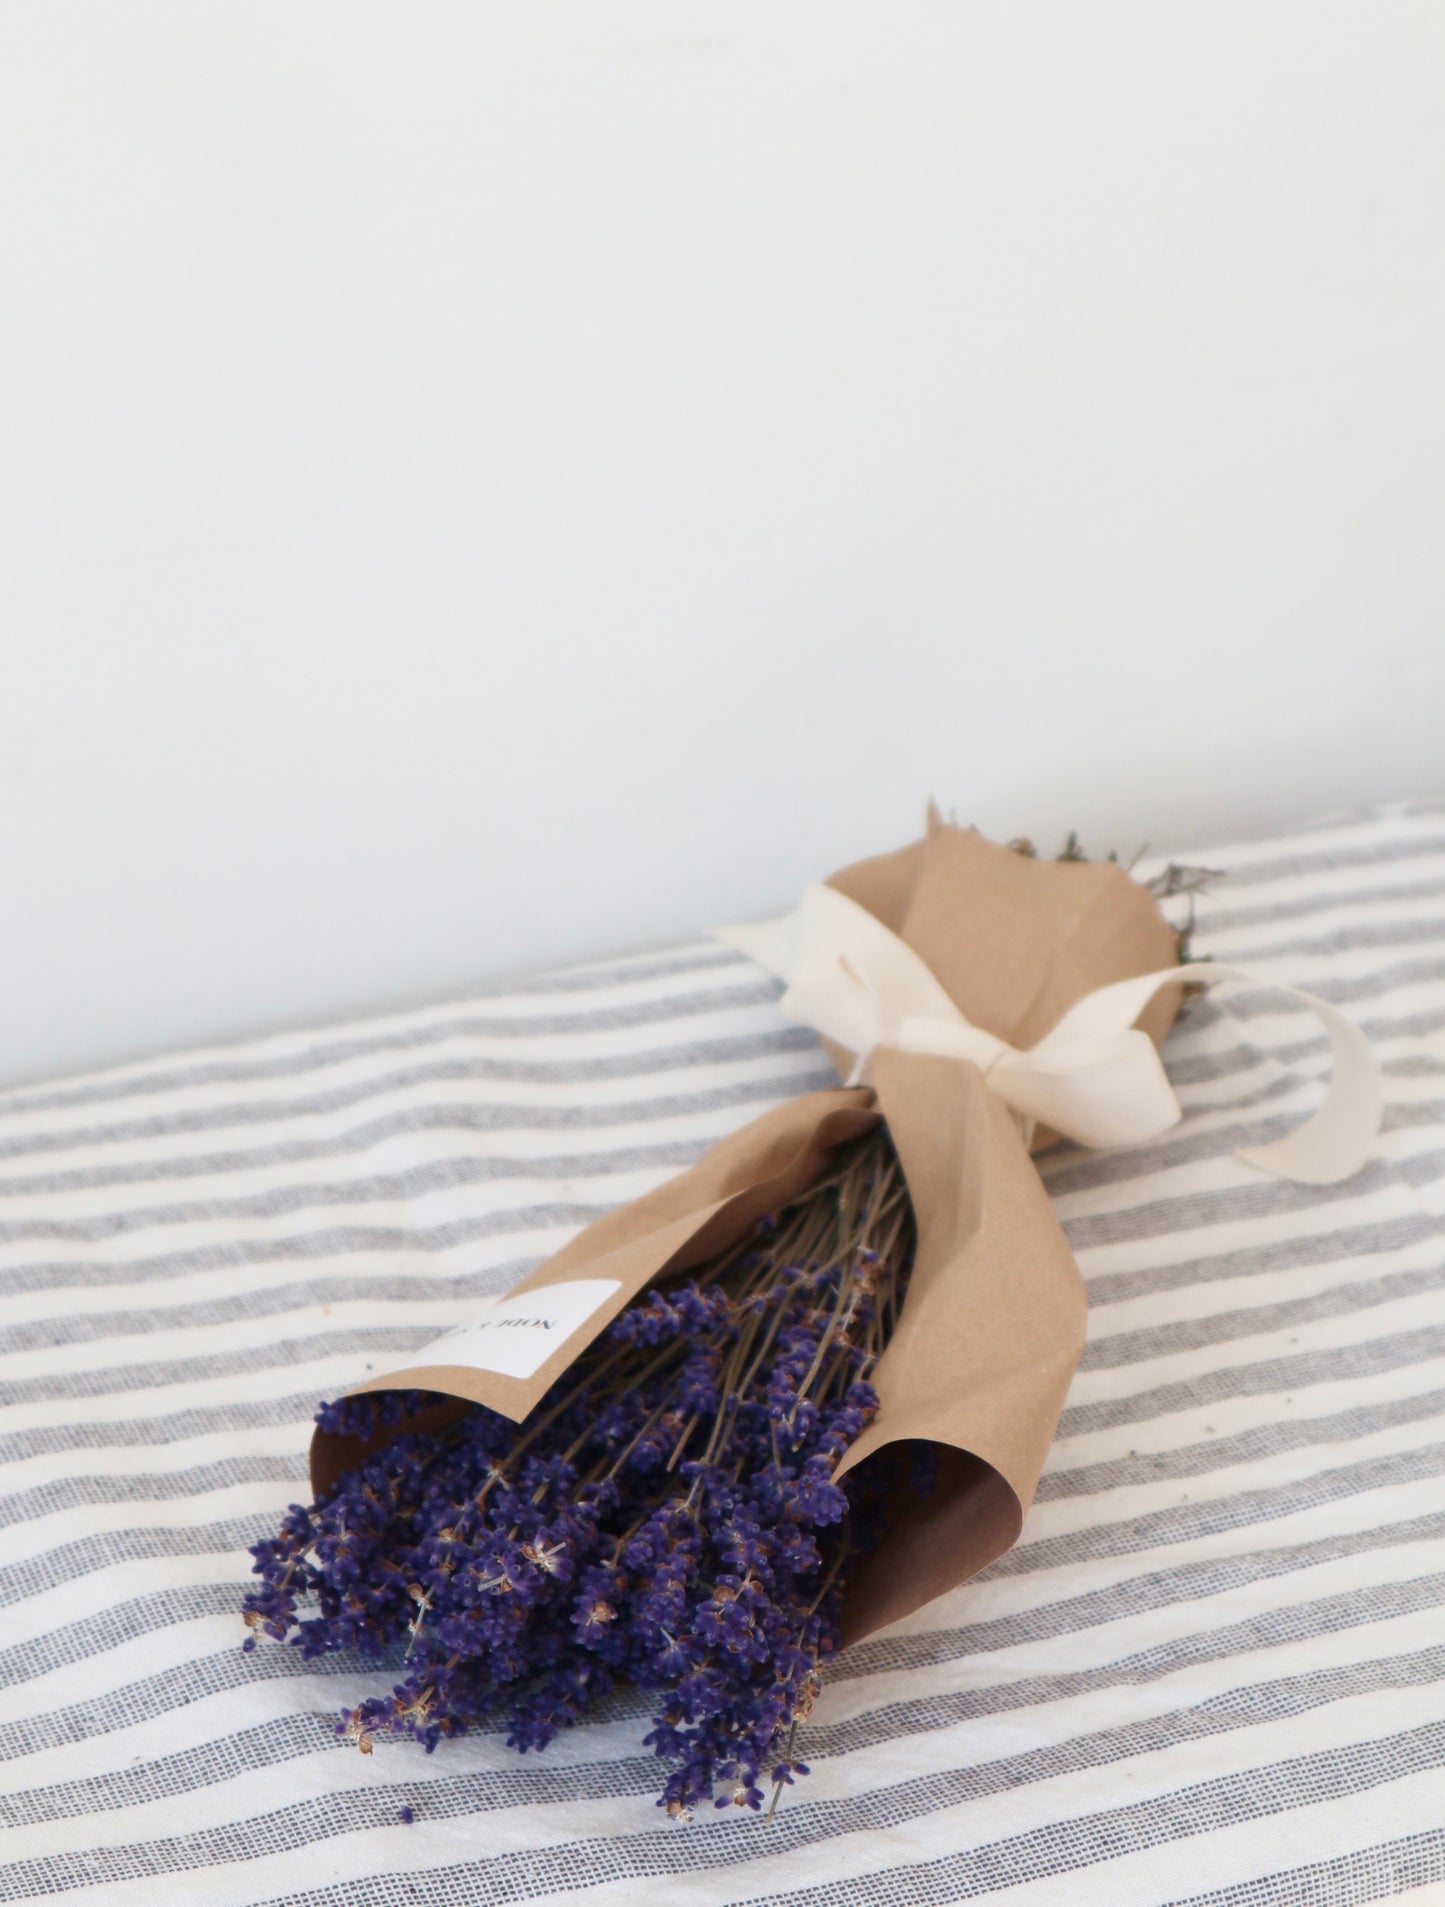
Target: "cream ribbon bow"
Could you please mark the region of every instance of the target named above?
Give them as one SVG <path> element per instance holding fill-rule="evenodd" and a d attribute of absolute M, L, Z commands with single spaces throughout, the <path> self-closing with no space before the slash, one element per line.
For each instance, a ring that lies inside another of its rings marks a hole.
<path fill-rule="evenodd" d="M 1168 985 L 1227 982 L 1276 986 L 1242 969 L 1199 961 L 1103 986 L 1080 1000 L 1031 1049 L 1019 1050 L 968 1021 L 918 954 L 864 908 L 828 886 L 813 885 L 793 912 L 771 921 L 714 930 L 714 935 L 789 983 L 780 1003 L 783 1013 L 857 1055 L 849 1084 L 864 1080 L 870 1053 L 880 1045 L 971 1060 L 1030 1131 L 1039 1122 L 1089 1148 L 1125 1146 L 1150 1140 L 1177 1124 L 1183 1115 L 1155 1046 L 1133 1023 L 1152 998 Z M 1334 1183 L 1358 1171 L 1380 1126 L 1382 1099 L 1378 1064 L 1358 1028 L 1326 1002 L 1297 988 L 1278 987 L 1314 1013 L 1331 1039 L 1334 1073 L 1321 1105 L 1303 1125 L 1279 1141 L 1239 1152 L 1240 1159 L 1275 1176 L 1312 1184 Z"/>

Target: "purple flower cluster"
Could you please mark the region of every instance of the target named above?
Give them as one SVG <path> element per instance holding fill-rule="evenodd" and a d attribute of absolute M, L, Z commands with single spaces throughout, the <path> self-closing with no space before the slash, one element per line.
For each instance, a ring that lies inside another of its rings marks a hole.
<path fill-rule="evenodd" d="M 871 1513 L 832 1474 L 878 1405 L 867 1375 L 892 1326 L 912 1251 L 911 1214 L 891 1147 L 881 1133 L 860 1141 L 824 1185 L 689 1278 L 650 1288 L 615 1319 L 521 1425 L 478 1407 L 440 1433 L 408 1430 L 427 1393 L 374 1393 L 322 1406 L 316 1421 L 329 1430 L 368 1440 L 385 1426 L 397 1433 L 312 1506 L 293 1505 L 276 1536 L 253 1547 L 258 1583 L 244 1605 L 251 1631 L 294 1643 L 306 1657 L 347 1649 L 375 1656 L 404 1645 L 402 1675 L 393 1690 L 344 1713 L 337 1727 L 368 1753 L 377 1735 L 409 1735 L 432 1750 L 442 1738 L 499 1717 L 517 1750 L 540 1749 L 621 1681 L 658 1694 L 648 1745 L 671 1765 L 659 1802 L 680 1817 L 706 1798 L 758 1808 L 768 1778 L 777 1792 L 807 1767 L 793 1756 L 793 1737 L 818 1691 L 821 1666 L 838 1647 L 842 1580 Z"/>

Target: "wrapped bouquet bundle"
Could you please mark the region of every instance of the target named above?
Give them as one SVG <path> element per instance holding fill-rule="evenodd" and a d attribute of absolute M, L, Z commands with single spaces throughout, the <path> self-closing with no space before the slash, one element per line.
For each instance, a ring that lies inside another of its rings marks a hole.
<path fill-rule="evenodd" d="M 320 1409 L 312 1449 L 312 1504 L 294 1506 L 276 1537 L 258 1545 L 247 1623 L 310 1654 L 355 1649 L 389 1667 L 392 1686 L 339 1719 L 364 1751 L 385 1734 L 437 1743 L 474 1725 L 500 1723 L 517 1749 L 540 1748 L 621 1680 L 655 1692 L 649 1744 L 666 1764 L 660 1801 L 679 1816 L 704 1799 L 756 1807 L 804 1770 L 798 1739 L 830 1654 L 963 1582 L 1018 1537 L 1084 1338 L 1083 1286 L 1030 1154 L 1062 1135 L 1089 1145 L 1131 1144 L 1167 1129 L 1180 1115 L 1156 1053 L 1188 985 L 1248 977 L 1199 962 L 1181 968 L 1179 938 L 1150 890 L 1113 863 L 1041 859 L 931 818 L 923 840 L 836 873 L 783 920 L 722 935 L 788 981 L 783 1010 L 822 1033 L 846 1083 L 781 1106 L 715 1145 L 688 1171 L 599 1221 L 417 1360 Z M 1318 1182 L 1355 1170 L 1379 1121 L 1374 1069 L 1359 1034 L 1327 1006 L 1310 1000 L 1332 1037 L 1336 1076 L 1308 1124 L 1248 1158 L 1263 1169 Z"/>

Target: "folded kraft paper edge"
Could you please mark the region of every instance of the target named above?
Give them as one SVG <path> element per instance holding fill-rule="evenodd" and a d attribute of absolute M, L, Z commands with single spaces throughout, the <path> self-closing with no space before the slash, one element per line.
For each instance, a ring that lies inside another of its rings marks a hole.
<path fill-rule="evenodd" d="M 919 1233 L 914 1269 L 898 1325 L 873 1374 L 880 1411 L 839 1465 L 841 1475 L 895 1442 L 920 1440 L 940 1447 L 937 1480 L 929 1496 L 905 1500 L 882 1543 L 855 1569 L 845 1596 L 845 1636 L 855 1641 L 955 1587 L 1013 1545 L 1032 1497 L 1084 1341 L 1084 1286 L 1016 1118 L 970 1059 L 882 1046 L 871 1054 L 868 1084 L 813 1092 L 781 1105 L 715 1144 L 686 1172 L 595 1221 L 513 1288 L 510 1298 L 585 1279 L 609 1295 L 524 1377 L 437 1359 L 368 1379 L 357 1391 L 420 1388 L 452 1398 L 427 1417 L 481 1403 L 519 1421 L 619 1310 L 651 1279 L 701 1263 L 818 1181 L 835 1147 L 886 1119 L 909 1187 Z M 1014 1048 L 1035 1045 L 1086 994 L 1178 963 L 1179 939 L 1148 891 L 1115 864 L 1029 858 L 933 818 L 923 840 L 841 870 L 828 885 L 865 909 L 916 953 L 970 1024 Z M 357 1461 L 362 1445 L 316 1431 L 310 1469 L 318 1495 Z M 1180 968 L 1180 983 L 1153 998 L 1136 1022 L 1157 1046 L 1167 1033 L 1190 975 Z M 856 1056 L 828 1042 L 845 1076 Z"/>

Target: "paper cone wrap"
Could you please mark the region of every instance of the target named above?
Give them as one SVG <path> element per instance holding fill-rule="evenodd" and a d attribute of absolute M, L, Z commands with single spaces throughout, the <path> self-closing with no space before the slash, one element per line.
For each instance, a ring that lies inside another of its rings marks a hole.
<path fill-rule="evenodd" d="M 899 1441 L 937 1445 L 936 1484 L 927 1496 L 902 1495 L 883 1541 L 854 1569 L 845 1595 L 845 1636 L 854 1641 L 959 1585 L 1016 1541 L 1085 1339 L 1084 1286 L 1015 1119 L 971 1062 L 883 1047 L 872 1055 L 872 1085 L 805 1093 L 716 1143 L 685 1173 L 592 1223 L 515 1287 L 509 1299 L 595 1280 L 594 1308 L 524 1376 L 431 1358 L 369 1380 L 357 1390 L 424 1389 L 451 1399 L 425 1413 L 432 1424 L 472 1403 L 520 1421 L 608 1322 L 652 1279 L 701 1264 L 819 1180 L 834 1149 L 885 1118 L 902 1164 L 918 1227 L 914 1267 L 898 1325 L 872 1376 L 880 1409 L 839 1466 L 840 1477 Z M 924 959 L 969 1020 L 1017 1047 L 1031 1046 L 1080 997 L 1110 982 L 1156 971 L 1178 960 L 1178 939 L 1147 890 L 1114 864 L 1034 859 L 932 818 L 927 836 L 905 848 L 842 869 L 829 883 L 876 915 Z M 366 1446 L 317 1431 L 311 1449 L 312 1486 L 321 1495 Z M 1176 1013 L 1184 979 L 1141 1016 L 1140 1024 L 1158 1044 Z M 846 1072 L 853 1056 L 834 1053 Z"/>

